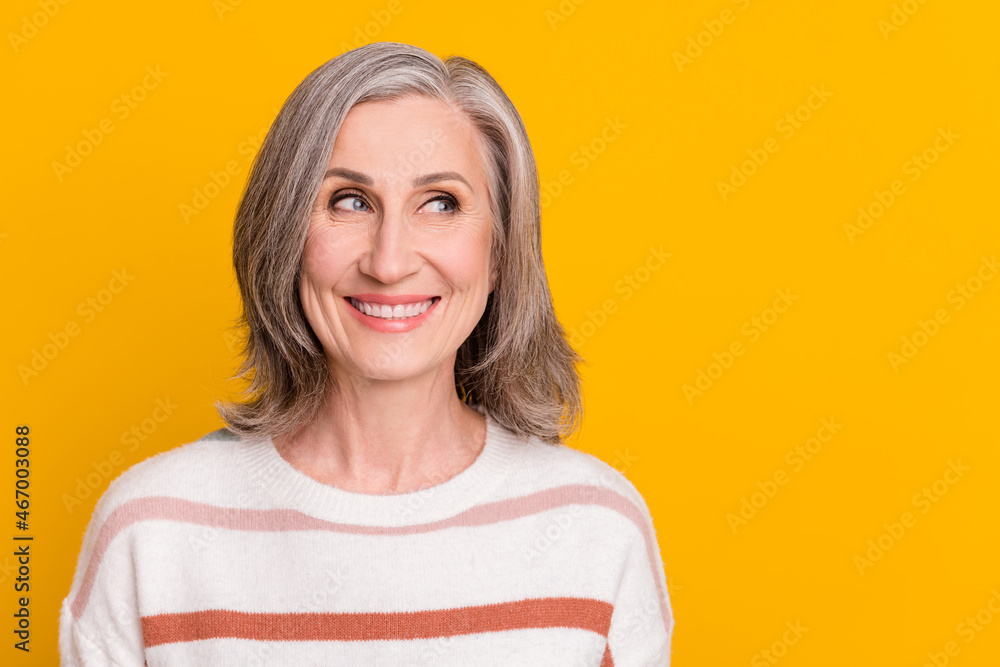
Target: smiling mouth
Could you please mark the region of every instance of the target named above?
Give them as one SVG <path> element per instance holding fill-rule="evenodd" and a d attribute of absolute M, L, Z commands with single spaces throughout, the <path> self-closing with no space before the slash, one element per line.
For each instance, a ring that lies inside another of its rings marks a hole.
<path fill-rule="evenodd" d="M 347 297 L 350 304 L 357 310 L 367 315 L 387 320 L 404 320 L 421 315 L 437 301 L 442 297 L 433 297 L 424 301 L 407 304 L 388 305 L 372 302 L 361 301 L 353 297 Z"/>

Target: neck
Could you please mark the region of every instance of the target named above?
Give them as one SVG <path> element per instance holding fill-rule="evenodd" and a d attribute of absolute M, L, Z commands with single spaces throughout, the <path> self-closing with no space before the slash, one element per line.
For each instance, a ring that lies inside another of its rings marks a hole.
<path fill-rule="evenodd" d="M 293 433 L 273 439 L 277 449 L 292 466 L 320 482 L 354 492 L 370 494 L 405 493 L 440 484 L 472 464 L 484 446 L 486 418 L 459 400 L 455 391 L 453 365 L 444 364 L 431 373 L 398 381 L 375 380 L 354 376 L 337 376 L 334 386 L 314 420 Z"/>

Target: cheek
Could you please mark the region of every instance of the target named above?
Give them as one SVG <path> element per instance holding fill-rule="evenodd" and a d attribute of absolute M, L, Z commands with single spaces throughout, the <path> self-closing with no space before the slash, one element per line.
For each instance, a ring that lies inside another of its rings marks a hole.
<path fill-rule="evenodd" d="M 316 233 L 309 236 L 304 250 L 301 265 L 301 278 L 303 282 L 309 281 L 319 289 L 332 286 L 345 271 L 347 264 L 345 260 L 346 255 L 329 233 Z"/>
<path fill-rule="evenodd" d="M 483 281 L 488 281 L 490 246 L 491 237 L 488 229 L 477 234 L 462 235 L 460 240 L 456 240 L 452 243 L 442 244 L 438 254 L 441 266 L 447 267 L 448 274 L 454 282 L 471 285 Z"/>

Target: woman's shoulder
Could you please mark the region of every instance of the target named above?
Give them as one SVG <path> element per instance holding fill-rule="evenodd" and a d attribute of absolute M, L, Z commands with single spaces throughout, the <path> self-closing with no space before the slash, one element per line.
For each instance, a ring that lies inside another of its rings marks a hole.
<path fill-rule="evenodd" d="M 244 443 L 240 437 L 227 429 L 222 428 L 149 457 L 127 468 L 112 481 L 99 500 L 94 512 L 95 516 L 106 515 L 128 502 L 139 498 L 165 496 L 196 499 L 211 489 L 224 485 L 226 478 L 237 472 L 236 448 Z"/>
<path fill-rule="evenodd" d="M 618 496 L 629 502 L 647 516 L 649 512 L 643 496 L 623 472 L 596 455 L 566 443 L 551 444 L 534 437 L 529 439 L 523 470 L 527 479 L 535 485 L 549 489 L 560 487 L 574 490 L 578 493 L 612 498 Z M 616 451 L 614 461 L 628 467 L 633 463 L 633 457 L 626 451 Z"/>
<path fill-rule="evenodd" d="M 170 485 L 200 478 L 209 478 L 217 475 L 232 466 L 234 449 L 242 439 L 227 429 L 223 428 L 208 433 L 195 440 L 186 442 L 152 456 L 126 469 L 115 481 L 118 485 L 125 487 L 142 484 L 148 491 L 150 486 Z"/>
<path fill-rule="evenodd" d="M 556 524 L 571 519 L 591 527 L 594 540 L 610 540 L 625 549 L 646 553 L 648 547 L 657 543 L 656 531 L 649 506 L 643 495 L 623 472 L 597 455 L 566 443 L 552 444 L 532 436 L 526 441 L 522 456 L 512 475 L 511 483 L 504 485 L 504 497 L 499 499 L 511 512 L 552 513 Z M 623 448 L 613 449 L 612 462 L 629 470 L 637 459 Z"/>

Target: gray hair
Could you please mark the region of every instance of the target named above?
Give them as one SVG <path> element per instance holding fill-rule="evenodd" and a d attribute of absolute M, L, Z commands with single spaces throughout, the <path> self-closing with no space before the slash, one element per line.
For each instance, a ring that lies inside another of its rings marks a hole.
<path fill-rule="evenodd" d="M 249 383 L 239 401 L 215 403 L 229 429 L 246 438 L 273 437 L 294 431 L 313 417 L 333 387 L 326 357 L 302 310 L 299 293 L 299 271 L 313 203 L 318 194 L 339 128 L 350 109 L 363 102 L 395 100 L 414 93 L 444 102 L 470 119 L 477 131 L 488 180 L 493 230 L 490 262 L 497 278 L 481 319 L 457 352 L 455 366 L 456 390 L 482 406 L 498 422 L 521 436 L 535 435 L 548 442 L 559 443 L 579 426 L 582 410 L 579 378 L 575 366 L 583 360 L 571 347 L 554 311 L 541 253 L 539 190 L 535 159 L 520 115 L 496 81 L 477 63 L 455 55 L 444 60 L 418 47 L 382 41 L 348 51 L 318 67 L 297 86 L 280 110 L 256 156 L 236 213 L 233 235 L 233 261 L 243 306 L 237 326 L 242 332 L 242 361 L 235 376 Z"/>

